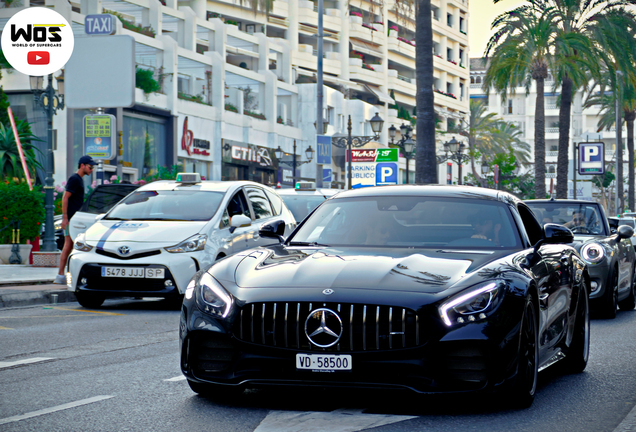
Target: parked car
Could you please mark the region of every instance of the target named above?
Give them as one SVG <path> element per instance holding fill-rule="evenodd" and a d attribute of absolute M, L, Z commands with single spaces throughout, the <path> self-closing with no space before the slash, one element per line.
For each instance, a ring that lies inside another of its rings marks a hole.
<path fill-rule="evenodd" d="M 553 200 L 535 200 L 525 201 L 539 219 L 545 222 L 563 224 L 569 227 L 574 234 L 574 246 L 588 265 L 591 281 L 590 301 L 592 306 L 597 309 L 607 318 L 615 318 L 618 306 L 623 310 L 632 310 L 636 304 L 635 290 L 636 286 L 636 269 L 635 252 L 631 242 L 634 232 L 634 228 L 624 225 L 618 226 L 613 234 L 603 208 L 599 203 L 591 201 L 551 199 Z"/>
<path fill-rule="evenodd" d="M 275 239 L 259 236 L 259 229 L 265 223 L 274 219 L 283 221 L 281 235 L 288 235 L 296 225 L 295 219 L 273 189 L 254 182 L 242 181 L 218 182 L 201 180 L 198 174 L 179 173 L 176 181 L 158 181 L 142 186 L 117 204 L 102 218 L 74 240 L 74 250 L 69 259 L 68 285 L 82 306 L 92 308 L 100 306 L 106 297 L 149 297 L 180 298 L 193 275 L 202 268 L 206 268 L 215 261 L 248 248 L 275 243 Z"/>
<path fill-rule="evenodd" d="M 314 182 L 298 182 L 295 188 L 277 189 L 277 192 L 281 197 L 298 222 L 302 221 L 310 213 L 325 200 L 341 191 L 340 189 L 316 188 Z"/>
<path fill-rule="evenodd" d="M 558 362 L 573 373 L 585 369 L 589 353 L 588 274 L 585 263 L 568 243 L 574 239 L 570 230 L 552 223 L 542 227 L 526 205 L 508 193 L 474 187 L 401 185 L 366 188 L 342 192 L 324 202 L 284 240 L 285 221 L 274 220 L 260 228 L 260 236 L 281 239 L 281 243 L 247 250 L 198 271 L 186 289 L 180 322 L 181 369 L 193 391 L 222 398 L 250 386 L 352 387 L 361 388 L 407 389 L 420 393 L 499 391 L 516 406 L 530 406 L 536 393 L 538 371 Z"/>

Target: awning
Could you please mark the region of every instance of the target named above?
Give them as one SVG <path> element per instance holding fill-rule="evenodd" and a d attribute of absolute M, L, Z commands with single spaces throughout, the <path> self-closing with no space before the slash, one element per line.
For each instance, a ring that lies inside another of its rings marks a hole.
<path fill-rule="evenodd" d="M 377 47 L 371 44 L 357 40 L 354 41 L 350 40 L 350 42 L 352 49 L 361 53 L 367 54 L 378 57 L 382 57 L 383 55 L 382 51 Z"/>
<path fill-rule="evenodd" d="M 366 90 L 375 95 L 382 102 L 389 104 L 395 104 L 395 102 L 393 98 L 388 94 L 384 92 L 379 89 L 366 84 L 363 84 L 366 89 Z"/>

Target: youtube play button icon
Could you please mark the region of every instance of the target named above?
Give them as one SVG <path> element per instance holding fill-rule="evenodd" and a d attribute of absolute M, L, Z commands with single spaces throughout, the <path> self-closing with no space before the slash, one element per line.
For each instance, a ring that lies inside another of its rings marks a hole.
<path fill-rule="evenodd" d="M 31 51 L 27 53 L 27 63 L 30 65 L 48 65 L 50 61 L 50 57 L 49 52 L 45 51 Z"/>

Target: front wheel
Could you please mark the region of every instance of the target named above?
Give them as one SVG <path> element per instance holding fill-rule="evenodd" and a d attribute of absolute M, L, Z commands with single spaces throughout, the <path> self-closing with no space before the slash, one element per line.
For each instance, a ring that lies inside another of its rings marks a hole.
<path fill-rule="evenodd" d="M 103 303 L 105 299 L 104 297 L 95 294 L 78 291 L 76 291 L 75 295 L 77 300 L 79 304 L 85 308 L 92 309 L 99 308 Z"/>
<path fill-rule="evenodd" d="M 519 408 L 527 408 L 533 404 L 537 387 L 538 375 L 538 327 L 536 311 L 536 304 L 532 296 L 528 296 L 525 303 L 524 312 L 522 317 L 520 334 L 518 356 L 518 366 L 517 375 L 509 396 L 508 400 L 512 406 Z"/>
<path fill-rule="evenodd" d="M 588 296 L 587 285 L 584 281 L 579 297 L 575 325 L 572 342 L 567 352 L 567 356 L 563 361 L 563 365 L 566 373 L 581 373 L 586 367 L 589 356 L 590 330 L 589 301 Z"/>

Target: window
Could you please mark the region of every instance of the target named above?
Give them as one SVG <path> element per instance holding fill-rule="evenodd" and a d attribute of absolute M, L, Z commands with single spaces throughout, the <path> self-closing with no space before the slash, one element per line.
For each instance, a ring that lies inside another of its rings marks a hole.
<path fill-rule="evenodd" d="M 272 192 L 268 190 L 266 190 L 267 197 L 268 197 L 271 203 L 274 214 L 275 215 L 280 215 L 282 212 L 283 202 L 281 198 L 275 193 Z"/>
<path fill-rule="evenodd" d="M 273 211 L 271 205 L 264 192 L 264 191 L 258 188 L 250 187 L 246 187 L 245 189 L 252 206 L 253 212 L 254 210 L 255 219 L 265 219 L 273 216 Z"/>
<path fill-rule="evenodd" d="M 231 217 L 235 215 L 245 215 L 251 219 L 251 214 L 244 195 L 242 191 L 238 191 L 232 198 L 228 204 L 227 209 L 226 209 L 221 222 L 220 227 L 221 228 L 229 226 Z"/>
<path fill-rule="evenodd" d="M 513 112 L 513 102 L 510 98 L 508 101 L 508 107 L 507 112 L 508 114 L 512 114 Z"/>

